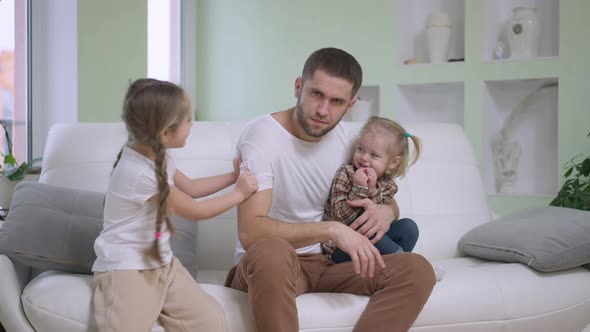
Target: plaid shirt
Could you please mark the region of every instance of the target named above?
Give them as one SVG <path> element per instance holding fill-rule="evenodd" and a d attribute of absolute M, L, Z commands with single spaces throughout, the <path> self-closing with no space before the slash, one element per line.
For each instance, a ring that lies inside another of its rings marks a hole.
<path fill-rule="evenodd" d="M 376 203 L 389 205 L 393 202 L 394 196 L 397 192 L 398 188 L 394 180 L 390 177 L 382 177 L 378 179 L 375 191 L 370 191 L 368 187 L 360 186 L 353 183 L 353 177 L 355 170 L 353 164 L 345 164 L 338 169 L 334 178 L 331 188 L 329 197 L 325 207 L 325 212 L 323 218 L 324 221 L 339 221 L 349 226 L 355 220 L 364 212 L 364 208 L 357 208 L 349 206 L 346 200 L 355 200 L 367 198 Z M 334 246 L 331 241 L 322 243 L 322 248 L 325 254 L 330 257 L 334 250 Z"/>

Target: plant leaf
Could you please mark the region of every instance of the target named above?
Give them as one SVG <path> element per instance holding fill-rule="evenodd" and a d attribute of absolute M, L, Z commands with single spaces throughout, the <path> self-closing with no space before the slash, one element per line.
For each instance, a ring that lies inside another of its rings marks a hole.
<path fill-rule="evenodd" d="M 588 177 L 590 174 L 590 157 L 587 157 L 581 164 L 581 166 L 579 170 L 578 170 L 581 175 Z"/>
<path fill-rule="evenodd" d="M 25 162 L 18 167 L 13 168 L 5 172 L 4 174 L 9 180 L 14 181 L 22 180 L 26 174 L 28 164 Z"/>
<path fill-rule="evenodd" d="M 564 175 L 565 178 L 569 177 L 573 171 L 574 167 L 570 167 L 566 172 Z"/>
<path fill-rule="evenodd" d="M 15 158 L 13 154 L 7 154 L 4 158 L 4 164 L 9 164 L 15 166 L 17 163 Z"/>

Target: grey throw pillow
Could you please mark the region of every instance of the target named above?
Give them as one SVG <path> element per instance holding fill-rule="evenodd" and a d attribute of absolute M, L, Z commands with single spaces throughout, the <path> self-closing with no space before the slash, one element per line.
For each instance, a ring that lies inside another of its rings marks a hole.
<path fill-rule="evenodd" d="M 173 216 L 173 223 L 175 228 L 175 232 L 171 237 L 170 244 L 175 257 L 179 259 L 183 265 L 195 279 L 197 278 L 198 266 L 196 256 L 196 232 L 197 228 L 194 221 L 187 220 L 177 216 Z"/>
<path fill-rule="evenodd" d="M 0 253 L 25 265 L 37 268 L 89 274 L 96 256 L 93 248 L 94 242 L 102 229 L 103 219 L 103 202 L 104 194 L 100 193 L 73 189 L 35 182 L 21 182 L 16 187 L 8 215 L 0 230 Z M 172 237 L 171 244 L 173 252 L 195 278 L 197 272 L 195 248 L 195 230 L 194 223 L 184 220 L 174 221 L 178 232 Z"/>
<path fill-rule="evenodd" d="M 465 254 L 491 260 L 523 263 L 539 271 L 546 272 L 562 270 L 590 263 L 590 212 L 566 208 L 547 206 L 520 211 L 479 226 L 470 231 L 461 238 L 458 244 L 459 250 Z"/>

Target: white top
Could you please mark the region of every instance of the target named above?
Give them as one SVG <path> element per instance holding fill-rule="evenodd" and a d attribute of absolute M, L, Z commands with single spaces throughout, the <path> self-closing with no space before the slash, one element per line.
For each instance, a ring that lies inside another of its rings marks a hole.
<path fill-rule="evenodd" d="M 295 137 L 269 114 L 267 114 L 252 121 L 246 125 L 238 140 L 237 151 L 242 159 L 242 166 L 247 168 L 253 172 L 257 179 L 260 191 L 273 188 L 271 208 L 269 212 L 269 216 L 280 221 L 295 223 L 317 222 L 321 221 L 331 184 L 337 169 L 349 159 L 350 153 L 350 144 L 356 133 L 346 127 L 341 123 L 316 143 L 304 141 Z M 320 243 L 297 249 L 296 253 L 321 253 Z M 234 259 L 236 265 L 245 251 L 238 239 Z"/>
<path fill-rule="evenodd" d="M 157 181 L 154 169 L 155 165 L 150 159 L 130 148 L 125 146 L 120 159 L 110 178 L 105 200 L 103 229 L 93 245 L 97 258 L 91 271 L 100 272 L 118 270 L 140 270 L 156 268 L 171 262 L 173 255 L 170 246 L 170 235 L 164 222 L 162 226 L 162 234 L 159 241 L 159 246 L 163 261 L 162 263 L 146 255 L 146 251 L 152 246 L 155 236 L 156 206 L 147 201 L 158 193 Z M 167 172 L 169 185 L 173 185 L 173 176 L 176 169 L 174 162 L 168 156 L 167 161 Z"/>

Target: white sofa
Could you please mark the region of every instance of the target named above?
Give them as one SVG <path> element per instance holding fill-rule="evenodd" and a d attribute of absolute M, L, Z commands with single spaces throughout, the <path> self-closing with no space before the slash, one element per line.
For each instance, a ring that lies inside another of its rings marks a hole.
<path fill-rule="evenodd" d="M 407 124 L 408 131 L 424 139 L 424 155 L 401 182 L 397 198 L 403 215 L 414 219 L 420 227 L 420 238 L 415 250 L 446 270 L 444 278 L 438 283 L 411 331 L 448 332 L 467 331 L 570 332 L 590 331 L 590 272 L 581 268 L 547 274 L 536 272 L 524 265 L 494 262 L 460 256 L 456 246 L 459 238 L 470 229 L 491 219 L 478 165 L 466 136 L 459 126 L 443 124 Z M 91 301 L 93 286 L 92 276 L 50 271 L 37 275 L 29 269 L 13 263 L 5 256 L 0 256 L 0 320 L 8 332 L 49 331 L 95 331 Z M 94 191 L 104 191 L 114 158 L 127 136 L 121 123 L 80 123 L 54 126 L 50 131 L 44 156 L 41 182 Z M 236 236 L 236 215 L 234 210 L 214 219 L 195 223 L 197 231 L 195 248 L 199 264 L 198 280 L 204 289 L 216 298 L 225 310 L 230 331 L 254 331 L 246 293 L 222 287 L 226 271 L 231 267 Z M 190 176 L 205 176 L 230 170 L 236 143 L 242 124 L 195 122 L 186 147 L 173 152 L 179 167 Z M 297 298 L 301 331 L 351 331 L 368 300 L 367 297 L 344 294 L 306 294 Z M 358 124 L 352 124 L 350 130 L 358 130 Z M 153 330 L 162 331 L 157 323 Z"/>

